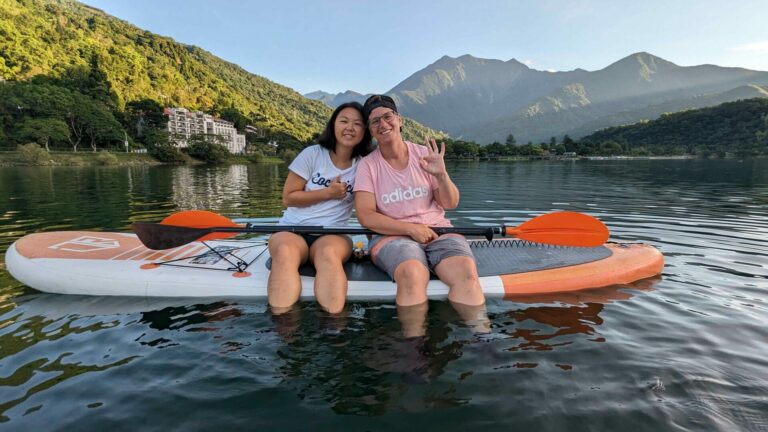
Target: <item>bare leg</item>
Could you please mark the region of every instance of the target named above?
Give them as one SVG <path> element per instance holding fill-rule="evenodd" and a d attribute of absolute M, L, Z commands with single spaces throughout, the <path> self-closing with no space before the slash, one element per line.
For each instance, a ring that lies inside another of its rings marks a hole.
<path fill-rule="evenodd" d="M 400 321 L 405 338 L 410 338 L 424 336 L 426 333 L 426 316 L 428 309 L 428 301 L 422 302 L 424 303 L 408 306 L 397 305 L 398 319 Z"/>
<path fill-rule="evenodd" d="M 295 303 L 293 306 L 285 308 L 271 308 L 271 317 L 276 331 L 284 341 L 289 343 L 295 340 L 298 327 L 299 327 L 301 315 L 301 310 Z"/>
<path fill-rule="evenodd" d="M 396 304 L 400 306 L 411 306 L 421 304 L 427 301 L 426 289 L 429 279 L 429 270 L 418 260 L 406 260 L 399 264 L 394 273 L 394 278 L 397 285 Z"/>
<path fill-rule="evenodd" d="M 480 285 L 474 260 L 469 257 L 461 256 L 445 258 L 436 266 L 435 271 L 439 278 L 449 286 L 449 300 L 463 321 L 479 333 L 486 333 L 490 331 L 490 322 L 486 314 L 484 294 Z"/>
<path fill-rule="evenodd" d="M 401 323 L 405 337 L 423 336 L 426 331 L 426 315 L 428 308 L 426 289 L 429 278 L 429 271 L 420 260 L 406 260 L 397 267 L 394 273 L 394 278 L 397 284 L 396 302 L 398 310 L 398 317 Z"/>
<path fill-rule="evenodd" d="M 271 236 L 268 244 L 272 262 L 271 269 L 268 280 L 268 297 L 273 313 L 280 314 L 288 311 L 291 306 L 298 300 L 301 292 L 301 280 L 297 269 L 308 259 L 308 248 L 306 242 L 301 236 L 287 232 L 280 232 Z"/>
<path fill-rule="evenodd" d="M 491 324 L 487 314 L 485 304 L 474 306 L 467 305 L 455 302 L 451 302 L 452 307 L 454 308 L 464 323 L 471 328 L 474 333 L 479 334 L 491 333 Z"/>
<path fill-rule="evenodd" d="M 460 303 L 466 305 L 473 306 L 484 305 L 485 299 L 478 277 L 476 265 L 472 258 L 464 256 L 454 256 L 443 259 L 435 268 L 435 272 L 438 276 L 450 289 L 448 298 L 453 303 Z"/>
<path fill-rule="evenodd" d="M 316 275 L 314 285 L 315 296 L 318 303 L 328 312 L 332 314 L 338 314 L 343 310 L 347 293 L 348 283 L 343 264 L 350 257 L 352 250 L 351 240 L 347 236 L 325 235 L 314 242 L 310 249 L 310 260 L 316 268 Z"/>

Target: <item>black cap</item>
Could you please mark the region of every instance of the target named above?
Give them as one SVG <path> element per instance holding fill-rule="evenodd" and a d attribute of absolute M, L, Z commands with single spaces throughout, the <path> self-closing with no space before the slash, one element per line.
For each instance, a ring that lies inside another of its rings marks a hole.
<path fill-rule="evenodd" d="M 396 112 L 397 112 L 397 108 L 395 103 L 393 99 L 389 96 L 385 95 L 371 95 L 365 102 L 363 108 L 363 112 L 365 121 L 367 122 L 371 112 L 377 108 L 382 107 L 389 108 Z"/>

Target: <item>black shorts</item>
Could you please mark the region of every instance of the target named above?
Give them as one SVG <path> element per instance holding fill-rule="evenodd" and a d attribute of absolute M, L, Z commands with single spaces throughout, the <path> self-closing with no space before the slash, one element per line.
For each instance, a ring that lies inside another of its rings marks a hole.
<path fill-rule="evenodd" d="M 308 248 L 311 248 L 312 244 L 320 238 L 327 234 L 305 234 L 295 233 L 300 236 L 304 239 L 307 244 Z M 351 237 L 350 237 L 346 235 L 340 235 L 349 239 L 350 243 L 352 242 Z"/>
<path fill-rule="evenodd" d="M 321 235 L 309 234 L 298 234 L 306 241 L 308 248 L 311 248 L 312 244 L 321 237 Z"/>

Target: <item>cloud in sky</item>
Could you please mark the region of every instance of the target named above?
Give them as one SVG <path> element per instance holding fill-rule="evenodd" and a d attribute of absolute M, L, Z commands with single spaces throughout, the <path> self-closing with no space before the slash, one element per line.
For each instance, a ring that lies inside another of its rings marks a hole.
<path fill-rule="evenodd" d="M 757 41 L 759 42 L 754 42 L 737 46 L 730 49 L 733 51 L 754 54 L 768 54 L 768 41 Z"/>

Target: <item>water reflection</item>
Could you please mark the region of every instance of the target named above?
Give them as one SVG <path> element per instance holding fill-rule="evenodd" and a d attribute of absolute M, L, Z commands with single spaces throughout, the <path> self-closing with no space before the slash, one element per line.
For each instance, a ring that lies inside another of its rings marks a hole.
<path fill-rule="evenodd" d="M 104 230 L 129 230 L 132 222 L 139 221 L 157 221 L 176 211 L 191 209 L 206 209 L 223 213 L 233 217 L 274 217 L 282 211 L 281 195 L 286 169 L 282 164 L 269 165 L 234 165 L 219 167 L 198 166 L 124 167 L 48 167 L 0 168 L 0 253 L 4 252 L 11 243 L 26 233 L 42 231 L 83 229 Z"/>
<path fill-rule="evenodd" d="M 396 410 L 410 411 L 467 404 L 472 398 L 462 393 L 460 386 L 473 372 L 460 372 L 451 365 L 468 355 L 464 362 L 492 369 L 517 368 L 536 368 L 539 362 L 523 361 L 517 351 L 551 351 L 574 344 L 605 341 L 596 334 L 603 321 L 600 315 L 608 304 L 629 299 L 639 290 L 650 290 L 658 278 L 627 287 L 611 287 L 577 294 L 558 300 L 553 297 L 530 297 L 494 302 L 490 305 L 493 331 L 490 335 L 475 335 L 447 302 L 430 302 L 427 331 L 425 337 L 405 338 L 397 319 L 397 310 L 393 305 L 353 304 L 346 330 L 340 333 L 327 332 L 328 321 L 322 312 L 308 307 L 295 309 L 290 313 L 274 317 L 276 329 L 283 344 L 277 352 L 284 363 L 279 368 L 285 384 L 293 388 L 300 400 L 324 400 L 338 414 L 379 415 Z M 559 361 L 554 365 L 564 371 L 573 369 L 572 363 Z M 514 307 L 527 302 L 545 303 L 520 307 Z M 439 386 L 439 392 L 425 390 Z"/>
<path fill-rule="evenodd" d="M 515 342 L 512 346 L 507 344 L 505 350 L 513 352 L 530 350 L 539 351 L 552 351 L 559 347 L 570 345 L 589 336 L 586 340 L 592 342 L 606 342 L 605 338 L 599 335 L 597 328 L 603 324 L 603 319 L 599 316 L 606 306 L 614 302 L 629 300 L 639 291 L 650 292 L 662 278 L 658 276 L 633 283 L 623 288 L 616 286 L 583 291 L 558 294 L 516 296 L 515 300 L 519 302 L 539 305 L 502 312 L 504 326 L 497 331 Z M 517 363 L 513 367 L 537 368 L 538 363 Z M 558 363 L 557 367 L 566 370 L 572 369 L 572 364 Z"/>
<path fill-rule="evenodd" d="M 1 383 L 24 390 L 19 396 L 0 390 L 5 411 L 25 402 L 32 395 L 55 386 L 59 381 L 90 372 L 98 372 L 142 360 L 149 355 L 142 348 L 230 356 L 234 363 L 219 372 L 241 374 L 254 367 L 276 367 L 281 380 L 278 386 L 290 388 L 299 401 L 321 401 L 338 414 L 377 416 L 393 411 L 423 411 L 438 407 L 458 407 L 472 402 L 472 395 L 462 390 L 464 382 L 484 369 L 535 368 L 543 358 L 520 353 L 556 351 L 575 344 L 600 342 L 599 327 L 603 325 L 601 314 L 612 302 L 628 300 L 637 293 L 651 288 L 658 278 L 629 287 L 613 287 L 556 297 L 522 297 L 511 300 L 496 300 L 488 304 L 493 331 L 490 335 L 476 335 L 446 301 L 430 301 L 426 336 L 417 338 L 404 338 L 394 304 L 352 302 L 341 317 L 327 315 L 310 301 L 285 314 L 273 316 L 262 301 L 254 304 L 225 300 L 204 303 L 191 299 L 106 298 L 41 294 L 22 297 L 15 309 L 0 320 L 1 356 L 16 367 Z M 92 348 L 72 342 L 98 339 L 95 333 L 110 331 L 124 334 L 122 350 L 109 353 L 120 360 L 101 362 L 66 361 L 69 357 L 85 357 Z M 29 354 L 57 339 L 61 344 L 53 361 Z M 573 363 L 560 359 L 554 365 L 564 371 L 572 369 Z M 40 385 L 40 376 L 59 371 Z M 274 321 L 271 329 L 263 319 Z M 194 335 L 207 334 L 207 340 Z"/>
<path fill-rule="evenodd" d="M 147 324 L 151 328 L 157 330 L 181 330 L 186 329 L 186 331 L 215 331 L 215 328 L 198 325 L 201 324 L 214 323 L 241 316 L 243 314 L 236 304 L 232 304 L 225 302 L 215 302 L 207 304 L 197 304 L 189 306 L 168 307 L 161 309 L 142 312 L 140 321 Z"/>
<path fill-rule="evenodd" d="M 329 325 L 335 327 L 322 312 L 310 308 L 298 309 L 292 314 L 300 316 L 300 323 L 277 350 L 283 363 L 278 369 L 284 380 L 284 384 L 293 388 L 299 400 L 324 400 L 338 414 L 380 415 L 402 403 L 402 398 L 412 385 L 423 385 L 440 376 L 447 364 L 461 356 L 462 341 L 448 339 L 453 322 L 440 319 L 434 315 L 451 315 L 452 321 L 460 321 L 451 307 L 446 302 L 430 302 L 430 325 L 426 337 L 406 338 L 402 335 L 395 307 L 391 305 L 367 304 L 356 303 L 348 306 L 356 310 L 350 315 L 346 330 L 339 333 L 327 331 Z M 448 395 L 435 403 L 453 405 L 463 402 Z M 284 337 L 286 314 L 275 317 L 280 320 L 277 328 Z"/>
<path fill-rule="evenodd" d="M 38 394 L 57 386 L 66 386 L 70 380 L 85 374 L 101 372 L 131 363 L 139 357 L 135 355 L 120 356 L 114 361 L 109 354 L 94 358 L 87 351 L 73 350 L 66 341 L 90 335 L 120 326 L 120 321 L 111 319 L 103 320 L 93 320 L 74 315 L 50 317 L 45 314 L 25 314 L 23 302 L 13 310 L 8 311 L 4 307 L 4 313 L 0 317 L 0 357 L 5 365 L 12 364 L 12 368 L 4 367 L 0 379 L 0 423 L 11 420 L 6 413 Z M 38 405 L 29 409 L 27 413 L 40 409 Z"/>
<path fill-rule="evenodd" d="M 588 430 L 598 423 L 606 428 L 663 429 L 672 421 L 682 429 L 765 429 L 765 337 L 768 212 L 768 161 L 631 161 L 487 163 L 455 163 L 450 169 L 463 193 L 461 207 L 448 215 L 459 225 L 515 224 L 554 209 L 586 211 L 606 221 L 614 239 L 648 241 L 661 249 L 666 258 L 664 278 L 650 291 L 638 286 L 543 297 L 516 298 L 488 303 L 492 334 L 477 337 L 444 302 L 430 304 L 426 337 L 409 341 L 402 336 L 393 305 L 352 302 L 342 320 L 330 320 L 308 302 L 287 322 L 273 321 L 264 303 L 238 300 L 81 298 L 39 294 L 13 280 L 0 263 L 0 420 L 17 430 L 43 430 L 53 417 L 87 429 L 108 430 L 119 419 L 146 418 L 146 424 L 175 426 L 185 421 L 197 428 L 218 428 L 222 416 L 205 417 L 212 410 L 247 428 L 265 420 L 292 429 L 306 428 L 308 418 L 318 421 L 319 429 L 372 429 L 381 424 L 403 430 L 428 424 L 435 428 L 454 429 L 459 418 L 468 429 L 517 427 Z M 286 165 L 253 165 L 243 169 L 199 167 L 84 167 L 0 168 L 0 253 L 25 233 L 58 229 L 127 230 L 132 220 L 157 220 L 197 202 L 232 217 L 253 217 L 272 222 L 281 212 L 280 194 Z M 654 387 L 660 381 L 664 383 L 663 402 Z M 413 411 L 423 423 L 413 423 Z"/>
<path fill-rule="evenodd" d="M 170 198 L 177 210 L 204 209 L 227 213 L 229 215 L 246 217 L 273 216 L 280 213 L 282 209 L 281 197 L 283 180 L 286 173 L 285 168 L 281 165 L 256 166 L 252 165 L 232 165 L 221 167 L 180 167 L 172 172 L 172 194 Z"/>
<path fill-rule="evenodd" d="M 230 165 L 221 167 L 200 169 L 196 167 L 187 166 L 179 168 L 173 171 L 172 186 L 172 200 L 179 210 L 208 209 L 229 209 L 239 207 L 244 201 L 242 196 L 248 193 L 248 167 L 244 165 Z"/>

